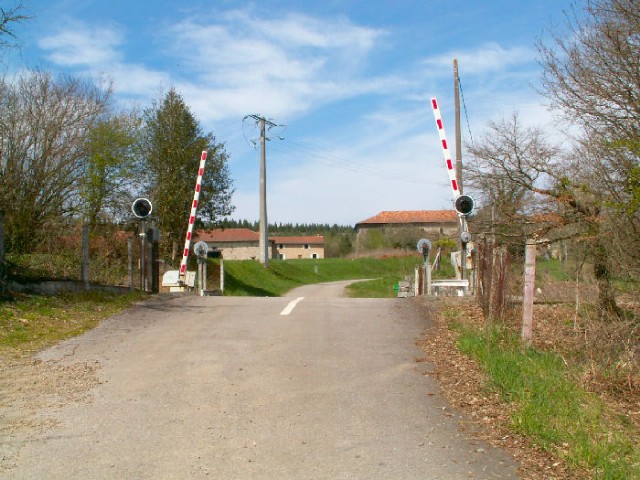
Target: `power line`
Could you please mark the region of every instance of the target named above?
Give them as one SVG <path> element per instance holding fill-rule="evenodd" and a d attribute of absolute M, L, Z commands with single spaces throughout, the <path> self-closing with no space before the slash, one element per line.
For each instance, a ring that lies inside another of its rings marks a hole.
<path fill-rule="evenodd" d="M 417 179 L 413 176 L 406 175 L 399 172 L 393 172 L 373 167 L 350 159 L 348 160 L 343 157 L 320 152 L 313 150 L 302 144 L 289 140 L 277 149 L 282 150 L 288 150 L 294 153 L 297 152 L 304 154 L 309 161 L 332 167 L 365 175 L 378 177 L 410 183 L 425 184 L 425 182 Z"/>
<path fill-rule="evenodd" d="M 474 146 L 474 142 L 473 137 L 471 130 L 470 125 L 467 108 L 461 82 L 459 75 L 458 76 L 458 82 L 462 99 L 463 107 L 465 113 L 465 117 L 470 137 L 472 146 Z"/>

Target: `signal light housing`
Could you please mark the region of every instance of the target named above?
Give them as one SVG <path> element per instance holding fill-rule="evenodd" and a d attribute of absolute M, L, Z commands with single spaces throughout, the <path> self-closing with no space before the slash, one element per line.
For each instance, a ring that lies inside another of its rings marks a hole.
<path fill-rule="evenodd" d="M 461 195 L 456 198 L 455 203 L 455 209 L 458 214 L 466 217 L 472 214 L 475 206 L 473 198 L 467 195 Z"/>
<path fill-rule="evenodd" d="M 152 204 L 148 199 L 144 198 L 138 198 L 133 202 L 132 207 L 132 211 L 134 215 L 138 218 L 143 219 L 147 218 L 152 212 Z"/>

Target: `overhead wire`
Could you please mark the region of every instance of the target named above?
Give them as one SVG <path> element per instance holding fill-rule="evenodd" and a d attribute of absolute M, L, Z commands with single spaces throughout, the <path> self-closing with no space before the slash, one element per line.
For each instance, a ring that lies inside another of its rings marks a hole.
<path fill-rule="evenodd" d="M 304 154 L 307 159 L 315 163 L 366 175 L 372 176 L 410 183 L 425 184 L 425 180 L 419 180 L 412 176 L 377 168 L 359 162 L 323 152 L 321 153 L 297 142 L 288 140 L 273 147 L 277 150 L 285 151 L 289 150 L 292 153 Z"/>
<path fill-rule="evenodd" d="M 465 117 L 470 138 L 472 147 L 475 147 L 474 142 L 469 120 L 467 107 L 465 99 L 461 81 L 459 74 L 458 75 L 458 83 L 461 95 Z"/>

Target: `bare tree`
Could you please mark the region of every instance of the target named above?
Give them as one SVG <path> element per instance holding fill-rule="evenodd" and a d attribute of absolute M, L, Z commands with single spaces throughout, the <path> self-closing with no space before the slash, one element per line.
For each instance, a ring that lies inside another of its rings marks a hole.
<path fill-rule="evenodd" d="M 0 82 L 0 201 L 5 211 L 6 243 L 8 251 L 25 252 L 40 239 L 49 236 L 52 230 L 77 211 L 79 200 L 78 194 L 85 158 L 85 144 L 88 133 L 105 107 L 110 92 L 101 91 L 94 86 L 69 77 L 54 78 L 48 73 L 40 71 L 31 71 L 18 78 L 14 83 Z"/>
<path fill-rule="evenodd" d="M 635 0 L 587 0 L 585 12 L 571 11 L 565 18 L 570 33 L 565 37 L 556 36 L 550 44 L 539 43 L 539 49 L 544 70 L 542 93 L 571 120 L 582 126 L 584 137 L 578 149 L 581 157 L 580 170 L 582 188 L 598 201 L 598 209 L 607 212 L 607 236 L 603 246 L 618 264 L 617 274 L 625 273 L 640 279 L 640 250 L 637 245 L 640 228 L 640 3 Z"/>
<path fill-rule="evenodd" d="M 15 40 L 16 36 L 13 29 L 15 25 L 31 18 L 31 17 L 25 14 L 23 5 L 20 3 L 11 8 L 6 8 L 0 7 L 0 50 L 11 46 L 11 41 L 7 38 L 9 37 Z"/>
<path fill-rule="evenodd" d="M 492 201 L 503 214 L 489 224 L 493 228 L 495 223 L 511 241 L 522 245 L 529 236 L 550 240 L 570 237 L 579 238 L 588 246 L 599 291 L 599 303 L 602 311 L 620 315 L 620 310 L 616 303 L 612 280 L 611 264 L 607 248 L 608 229 L 603 231 L 602 226 L 608 221 L 607 210 L 602 208 L 600 197 L 592 193 L 581 175 L 578 165 L 586 152 L 580 149 L 563 154 L 560 149 L 549 142 L 540 129 L 522 126 L 515 113 L 510 119 L 491 123 L 488 132 L 471 150 L 474 162 L 470 176 L 471 184 L 487 201 L 490 206 Z M 504 202 L 515 201 L 511 209 L 500 205 Z"/>
<path fill-rule="evenodd" d="M 559 169 L 560 157 L 560 149 L 549 142 L 541 129 L 524 127 L 521 122 L 517 113 L 513 113 L 510 118 L 490 122 L 486 133 L 480 141 L 470 148 L 471 160 L 467 165 L 466 181 L 469 187 L 477 192 L 489 208 L 485 209 L 484 218 L 475 223 L 489 233 L 499 236 L 504 242 L 524 245 L 526 236 L 537 235 L 544 235 L 545 222 L 533 222 L 533 217 L 539 219 L 543 214 L 556 212 L 558 206 L 548 200 L 555 195 L 550 189 L 551 185 L 558 182 L 556 176 Z"/>

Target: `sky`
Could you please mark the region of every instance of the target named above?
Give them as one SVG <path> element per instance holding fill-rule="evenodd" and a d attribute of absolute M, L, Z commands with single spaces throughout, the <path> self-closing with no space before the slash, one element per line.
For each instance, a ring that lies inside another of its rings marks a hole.
<path fill-rule="evenodd" d="M 33 17 L 14 28 L 21 47 L 10 52 L 7 62 L 9 71 L 32 67 L 113 83 L 115 103 L 124 108 L 146 108 L 170 89 L 175 87 L 207 133 L 211 131 L 226 148 L 234 190 L 232 219 L 259 219 L 259 130 L 251 115 L 263 116 L 278 126 L 267 131 L 267 206 L 269 223 L 321 223 L 351 225 L 388 210 L 431 210 L 452 208 L 452 194 L 429 99 L 438 98 L 449 143 L 454 144 L 453 58 L 458 60 L 463 103 L 462 119 L 463 163 L 468 145 L 481 139 L 489 122 L 518 113 L 525 124 L 554 129 L 553 116 L 539 92 L 541 75 L 536 42 L 562 30 L 564 11 L 570 8 L 570 0 L 488 0 L 482 1 L 408 0 L 263 0 L 256 2 L 228 0 L 109 0 L 21 0 L 27 14 Z M 4 9 L 16 2 L 1 0 Z M 194 184 L 199 159 L 194 159 Z"/>

